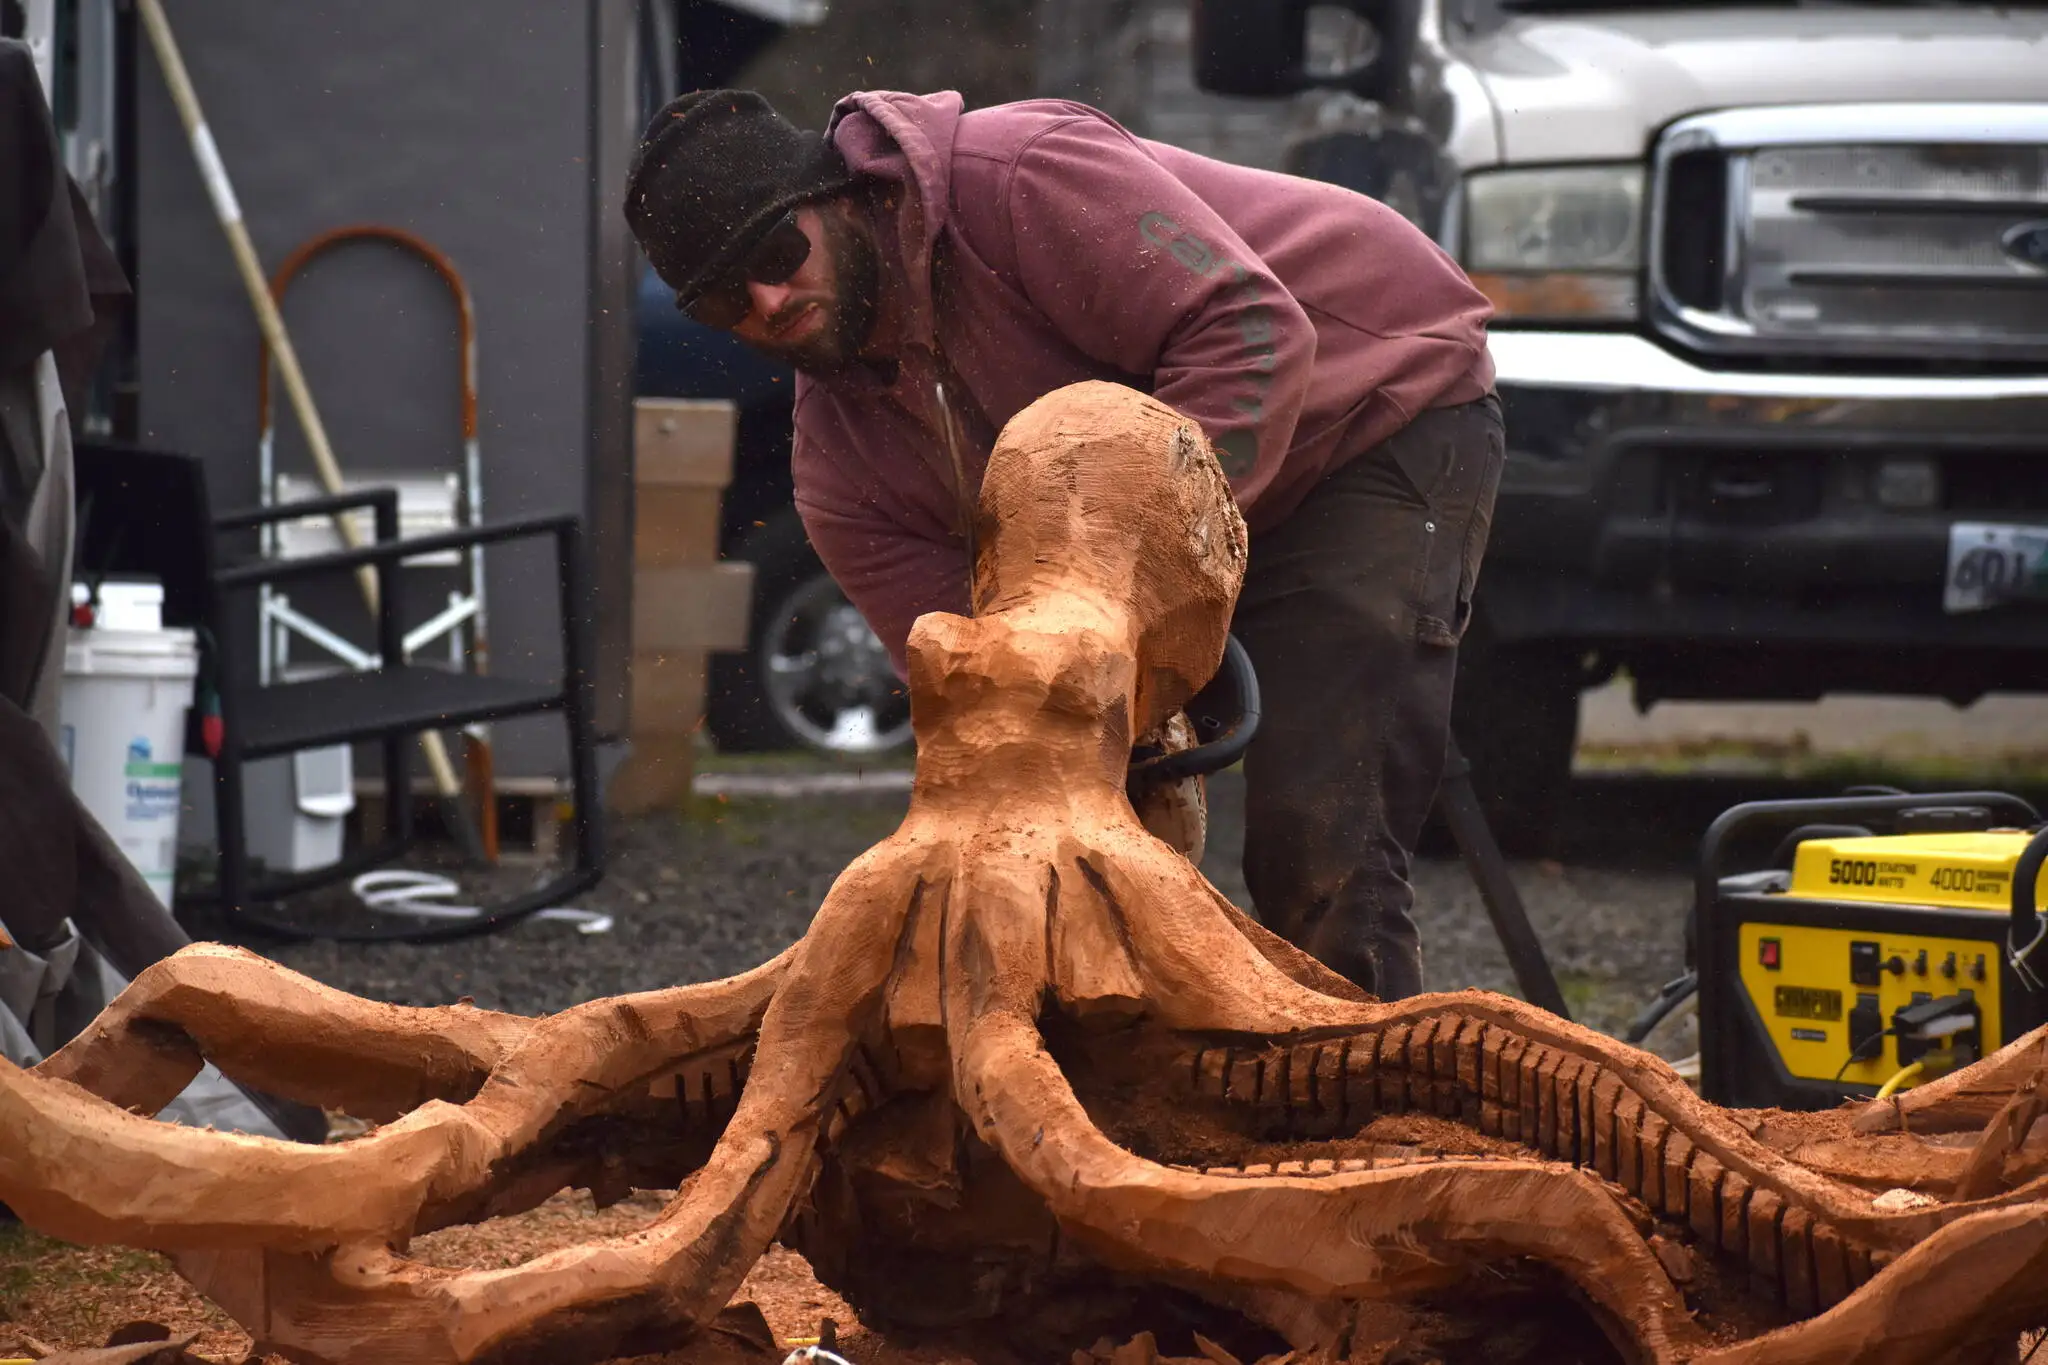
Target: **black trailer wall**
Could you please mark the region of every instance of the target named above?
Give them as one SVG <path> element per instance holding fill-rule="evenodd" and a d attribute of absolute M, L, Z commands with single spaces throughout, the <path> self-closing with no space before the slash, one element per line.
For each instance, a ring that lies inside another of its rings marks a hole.
<path fill-rule="evenodd" d="M 167 11 L 266 273 L 308 237 L 348 223 L 377 222 L 415 231 L 453 258 L 476 299 L 484 508 L 490 517 L 580 509 L 592 529 L 600 723 L 620 718 L 629 564 L 630 250 L 616 204 L 634 113 L 632 0 L 293 0 L 169 0 Z M 137 200 L 141 442 L 203 456 L 217 508 L 256 501 L 259 332 L 156 62 L 145 48 L 137 63 Z M 340 463 L 354 472 L 461 467 L 455 312 L 438 278 L 410 257 L 359 244 L 322 257 L 291 287 L 283 311 Z M 498 554 L 490 563 L 491 654 L 501 670 L 556 664 L 555 584 L 539 546 L 531 555 Z M 539 778 L 565 773 L 566 756 L 551 721 L 497 727 L 499 774 Z M 281 466 L 310 474 L 313 468 L 280 386 L 275 386 Z"/>

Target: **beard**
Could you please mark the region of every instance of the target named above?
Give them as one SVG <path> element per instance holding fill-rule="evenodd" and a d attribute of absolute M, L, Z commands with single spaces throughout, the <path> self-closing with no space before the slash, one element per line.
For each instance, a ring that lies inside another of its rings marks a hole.
<path fill-rule="evenodd" d="M 769 340 L 755 344 L 756 349 L 812 377 L 827 378 L 854 367 L 874 325 L 879 276 L 878 251 L 863 222 L 851 212 L 827 212 L 821 219 L 824 243 L 832 262 L 833 296 L 829 302 L 818 304 L 827 314 L 817 333 L 785 346 Z M 795 304 L 787 317 L 772 320 L 776 325 L 791 321 L 812 303 Z"/>

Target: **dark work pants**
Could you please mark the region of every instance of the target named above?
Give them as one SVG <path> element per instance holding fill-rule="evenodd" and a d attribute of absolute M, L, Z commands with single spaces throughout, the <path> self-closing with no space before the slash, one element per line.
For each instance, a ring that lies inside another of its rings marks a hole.
<path fill-rule="evenodd" d="M 1499 403 L 1492 398 L 1423 413 L 1397 434 L 1329 474 L 1285 521 L 1254 538 L 1233 628 L 1251 656 L 1262 691 L 1263 719 L 1246 757 L 1247 817 L 1243 873 L 1263 923 L 1383 1000 L 1405 997 L 1423 989 L 1421 945 L 1411 913 L 1410 856 L 1438 789 L 1446 754 L 1456 655 L 1487 540 L 1505 448 Z"/>

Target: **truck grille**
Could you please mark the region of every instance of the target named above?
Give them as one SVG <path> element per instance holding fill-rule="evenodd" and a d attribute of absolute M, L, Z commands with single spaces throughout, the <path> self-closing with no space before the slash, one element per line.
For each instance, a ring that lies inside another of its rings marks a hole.
<path fill-rule="evenodd" d="M 1897 106 L 1892 104 L 1735 111 L 1686 120 L 1670 129 L 1658 148 L 1652 204 L 1651 295 L 1659 328 L 1691 347 L 1725 354 L 1910 356 L 1931 359 L 2028 359 L 2048 356 L 2048 106 Z"/>

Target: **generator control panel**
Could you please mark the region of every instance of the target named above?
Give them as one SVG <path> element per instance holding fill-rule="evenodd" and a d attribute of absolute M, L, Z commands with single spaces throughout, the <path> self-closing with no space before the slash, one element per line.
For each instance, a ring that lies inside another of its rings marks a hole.
<path fill-rule="evenodd" d="M 1940 1049 L 1912 1031 L 1891 1027 L 1898 1012 L 1939 1000 L 1955 1001 L 1955 1013 L 1973 1015 L 1972 1025 L 1951 1035 L 1942 1069 L 1966 1063 L 2003 1044 L 1997 945 L 1984 940 L 1889 935 L 1792 923 L 1750 922 L 1740 926 L 1741 984 L 1789 1073 L 1812 1081 L 1880 1085 L 1899 1069 Z"/>

